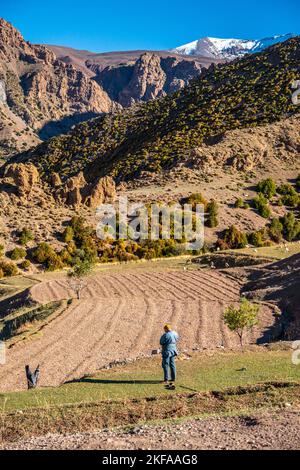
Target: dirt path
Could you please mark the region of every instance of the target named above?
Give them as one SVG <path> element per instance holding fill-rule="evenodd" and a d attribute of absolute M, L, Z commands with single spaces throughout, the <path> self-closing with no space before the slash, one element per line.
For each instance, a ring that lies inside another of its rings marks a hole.
<path fill-rule="evenodd" d="M 183 449 L 187 450 L 206 449 L 226 450 L 257 449 L 267 450 L 274 449 L 283 450 L 300 449 L 300 410 L 288 411 L 265 412 L 264 414 L 238 417 L 190 419 L 179 424 L 151 425 L 138 426 L 128 431 L 121 430 L 80 433 L 73 435 L 49 435 L 36 438 L 32 438 L 12 444 L 7 444 L 5 448 L 10 449 L 36 449 L 40 450 L 53 449 L 118 449 L 123 450 L 142 449 L 146 450 L 155 449 Z"/>
<path fill-rule="evenodd" d="M 65 313 L 48 324 L 37 339 L 20 342 L 7 351 L 7 364 L 0 367 L 0 391 L 25 389 L 24 365 L 30 363 L 33 367 L 39 363 L 41 367 L 40 386 L 57 386 L 68 380 L 81 377 L 98 369 L 116 360 L 133 359 L 142 354 L 150 354 L 151 350 L 157 348 L 163 323 L 171 322 L 174 328 L 178 330 L 181 336 L 180 349 L 230 347 L 237 347 L 236 337 L 223 326 L 222 315 L 227 304 L 239 300 L 239 289 L 237 283 L 216 272 L 204 271 L 174 272 L 162 273 L 158 272 L 115 274 L 101 274 L 90 279 L 80 301 L 74 300 Z M 57 280 L 36 285 L 31 289 L 32 298 L 42 303 L 57 299 L 67 298 L 72 295 L 65 280 Z M 261 324 L 248 338 L 250 342 L 261 335 L 262 329 L 273 321 L 269 309 L 262 309 Z"/>

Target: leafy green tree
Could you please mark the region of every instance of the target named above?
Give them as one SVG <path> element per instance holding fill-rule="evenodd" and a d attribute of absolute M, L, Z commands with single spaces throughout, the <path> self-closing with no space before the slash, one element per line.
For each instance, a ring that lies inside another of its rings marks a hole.
<path fill-rule="evenodd" d="M 284 237 L 287 241 L 291 241 L 296 240 L 299 238 L 300 234 L 300 224 L 299 220 L 297 220 L 294 213 L 286 213 L 280 220 L 283 226 L 283 233 Z"/>
<path fill-rule="evenodd" d="M 224 235 L 224 241 L 227 246 L 232 249 L 240 248 L 244 248 L 247 244 L 248 240 L 247 239 L 247 235 L 244 233 L 240 231 L 233 225 L 231 226 L 225 230 Z"/>
<path fill-rule="evenodd" d="M 258 196 L 255 197 L 253 201 L 253 205 L 257 210 L 260 215 L 264 218 L 269 218 L 271 214 L 270 208 L 269 207 L 267 198 L 261 193 L 259 193 Z"/>
<path fill-rule="evenodd" d="M 218 226 L 218 205 L 214 199 L 207 204 L 206 213 L 207 211 L 207 216 L 206 225 L 209 227 L 214 228 Z"/>
<path fill-rule="evenodd" d="M 224 313 L 224 321 L 230 330 L 235 332 L 239 339 L 242 350 L 243 348 L 244 335 L 247 330 L 251 330 L 258 322 L 258 315 L 259 309 L 258 305 L 256 305 L 248 301 L 245 297 L 241 299 L 239 307 L 236 307 L 232 305 L 227 308 Z"/>
<path fill-rule="evenodd" d="M 252 232 L 248 237 L 249 243 L 256 247 L 260 247 L 264 246 L 263 234 L 259 231 L 255 231 L 257 232 Z"/>
<path fill-rule="evenodd" d="M 283 236 L 282 234 L 283 230 L 283 225 L 278 218 L 273 218 L 271 221 L 269 228 L 269 235 L 271 239 L 277 243 L 278 243 L 282 240 Z"/>

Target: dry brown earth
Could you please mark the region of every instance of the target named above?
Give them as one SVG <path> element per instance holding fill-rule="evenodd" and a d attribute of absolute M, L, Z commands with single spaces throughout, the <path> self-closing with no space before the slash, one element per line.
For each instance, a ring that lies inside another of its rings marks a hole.
<path fill-rule="evenodd" d="M 181 338 L 180 349 L 204 348 L 208 349 L 234 347 L 238 346 L 236 338 L 225 326 L 222 317 L 225 307 L 231 303 L 238 301 L 240 286 L 238 282 L 213 270 L 192 271 L 146 272 L 123 271 L 115 274 L 98 274 L 90 278 L 80 301 L 74 299 L 65 312 L 47 325 L 36 339 L 18 343 L 7 352 L 7 364 L 0 369 L 0 391 L 25 389 L 23 365 L 28 363 L 33 366 L 39 363 L 41 367 L 41 386 L 56 386 L 64 382 L 92 372 L 116 360 L 133 359 L 143 354 L 150 354 L 152 349 L 157 349 L 163 323 L 168 321 L 179 331 Z M 74 298 L 74 293 L 64 278 L 40 283 L 31 288 L 30 295 L 36 302 L 45 303 L 53 300 Z M 264 330 L 273 323 L 272 311 L 267 307 L 261 307 L 260 323 L 247 338 L 247 342 L 252 342 L 261 337 Z"/>

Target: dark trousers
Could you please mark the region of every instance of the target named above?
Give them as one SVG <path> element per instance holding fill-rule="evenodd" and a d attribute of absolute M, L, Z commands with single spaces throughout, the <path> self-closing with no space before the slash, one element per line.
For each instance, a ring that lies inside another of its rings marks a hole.
<path fill-rule="evenodd" d="M 162 366 L 164 373 L 164 379 L 165 381 L 169 380 L 169 369 L 171 373 L 171 380 L 174 381 L 176 380 L 176 368 L 175 359 L 177 354 L 175 352 L 171 351 L 167 351 L 162 354 Z"/>

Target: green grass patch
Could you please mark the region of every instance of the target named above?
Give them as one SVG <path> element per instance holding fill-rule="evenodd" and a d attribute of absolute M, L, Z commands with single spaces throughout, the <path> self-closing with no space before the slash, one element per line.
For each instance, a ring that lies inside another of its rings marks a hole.
<path fill-rule="evenodd" d="M 56 388 L 51 387 L 30 391 L 5 393 L 0 396 L 0 408 L 7 410 L 21 410 L 29 408 L 71 404 L 84 404 L 112 400 L 126 400 L 139 399 L 153 396 L 157 397 L 171 394 L 160 382 L 162 375 L 160 357 L 138 360 L 137 362 L 107 370 L 103 370 L 92 376 L 86 377 L 77 382 L 68 383 Z M 257 352 L 249 351 L 243 353 L 233 352 L 217 352 L 211 355 L 196 353 L 189 359 L 178 360 L 178 378 L 176 392 L 185 393 L 203 392 L 215 390 L 221 391 L 231 387 L 246 386 L 273 381 L 278 382 L 300 382 L 300 366 L 293 365 L 291 361 L 291 351 L 270 351 L 265 348 L 259 347 Z"/>
<path fill-rule="evenodd" d="M 246 254 L 259 257 L 273 258 L 276 260 L 283 259 L 298 253 L 300 253 L 300 241 L 295 241 L 297 242 L 293 242 L 287 243 L 285 242 L 280 244 L 267 247 L 251 248 L 247 248 L 235 250 L 230 250 L 240 254 Z M 288 252 L 286 249 L 287 246 Z"/>
<path fill-rule="evenodd" d="M 135 363 L 100 372 L 77 382 L 69 383 L 57 388 L 47 388 L 30 391 L 2 394 L 0 398 L 0 442 L 13 441 L 25 437 L 43 435 L 49 433 L 73 433 L 120 426 L 130 426 L 150 422 L 171 423 L 189 417 L 198 417 L 236 415 L 247 413 L 256 413 L 262 410 L 284 408 L 286 404 L 300 406 L 300 366 L 291 365 L 291 351 L 270 351 L 258 347 L 255 351 L 248 351 L 244 353 L 226 352 L 217 352 L 211 355 L 196 353 L 188 360 L 178 361 L 179 378 L 175 392 L 167 390 L 158 381 L 161 377 L 160 362 L 158 357 L 140 360 Z"/>

